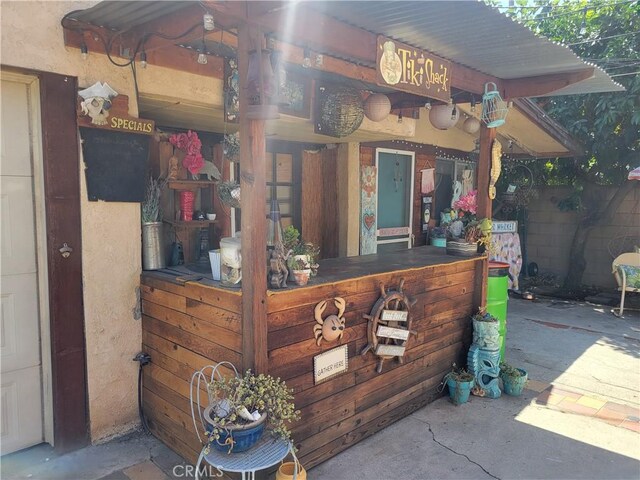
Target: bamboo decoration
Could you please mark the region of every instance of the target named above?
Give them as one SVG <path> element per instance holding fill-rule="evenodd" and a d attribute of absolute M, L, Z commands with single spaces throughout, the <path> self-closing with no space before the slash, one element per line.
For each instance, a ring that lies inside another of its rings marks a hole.
<path fill-rule="evenodd" d="M 501 173 L 501 164 L 502 146 L 500 142 L 496 139 L 493 140 L 491 151 L 491 173 L 490 171 L 489 198 L 493 200 L 496 198 L 496 190 L 495 186 Z"/>

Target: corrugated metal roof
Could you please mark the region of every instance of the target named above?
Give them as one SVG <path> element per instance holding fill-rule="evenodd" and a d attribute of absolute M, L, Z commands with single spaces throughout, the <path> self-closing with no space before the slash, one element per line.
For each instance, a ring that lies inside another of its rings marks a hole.
<path fill-rule="evenodd" d="M 566 47 L 536 34 L 523 25 L 480 1 L 370 1 L 364 2 L 347 1 L 343 2 L 309 2 L 310 6 L 334 18 L 374 33 L 381 34 L 416 47 L 427 50 L 455 62 L 502 79 L 511 79 L 577 71 L 585 68 L 586 63 Z M 594 77 L 564 88 L 552 94 L 559 95 L 625 90 L 622 86 L 616 83 L 599 67 L 589 64 L 596 68 Z"/>
<path fill-rule="evenodd" d="M 551 95 L 561 95 L 615 91 L 623 91 L 624 87 L 614 82 L 600 67 L 584 62 L 567 47 L 550 41 L 480 1 L 451 1 L 308 1 L 303 4 L 352 25 L 432 52 L 449 60 L 499 78 L 508 79 L 572 72 L 584 69 L 586 65 L 595 67 L 595 76 L 557 91 Z M 75 14 L 70 17 L 97 25 L 119 30 L 131 28 L 159 17 L 173 13 L 196 2 L 115 1 L 106 0 L 91 8 Z"/>
<path fill-rule="evenodd" d="M 94 6 L 71 15 L 70 18 L 76 19 L 82 21 L 98 26 L 114 30 L 125 30 L 175 12 L 198 2 L 184 1 L 124 1 L 106 0 L 98 3 Z"/>

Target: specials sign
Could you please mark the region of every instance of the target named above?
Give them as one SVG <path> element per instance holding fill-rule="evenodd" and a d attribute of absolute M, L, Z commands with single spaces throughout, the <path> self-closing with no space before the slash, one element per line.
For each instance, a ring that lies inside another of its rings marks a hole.
<path fill-rule="evenodd" d="M 390 86 L 396 89 L 444 101 L 448 101 L 451 95 L 451 62 L 424 51 L 382 36 L 377 36 L 377 83 L 381 86 Z"/>
<path fill-rule="evenodd" d="M 348 349 L 346 344 L 318 355 L 314 356 L 314 383 L 317 384 L 329 379 L 339 374 L 347 371 L 348 365 Z"/>
<path fill-rule="evenodd" d="M 153 120 L 142 119 L 134 117 L 128 114 L 128 97 L 125 95 L 119 95 L 112 99 L 93 98 L 83 102 L 82 98 L 78 96 L 77 107 L 77 114 L 78 126 L 83 127 L 96 128 L 105 130 L 146 135 L 153 135 L 155 124 Z"/>

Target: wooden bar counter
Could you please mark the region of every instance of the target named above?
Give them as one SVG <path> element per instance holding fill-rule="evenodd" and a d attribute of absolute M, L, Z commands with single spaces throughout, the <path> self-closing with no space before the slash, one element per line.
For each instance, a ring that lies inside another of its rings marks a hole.
<path fill-rule="evenodd" d="M 268 292 L 268 374 L 282 378 L 294 390 L 296 407 L 301 411 L 301 419 L 292 430 L 302 463 L 309 469 L 439 397 L 437 387 L 452 363 L 465 364 L 464 355 L 471 341 L 471 315 L 480 304 L 485 257 L 462 258 L 444 255 L 443 250 L 433 247 L 419 247 L 406 251 L 388 254 L 323 260 L 318 275 L 306 286 Z M 194 371 L 210 363 L 226 360 L 240 366 L 242 359 L 241 290 L 219 287 L 217 282 L 189 282 L 179 286 L 174 276 L 158 272 L 146 272 L 142 274 L 143 349 L 151 355 L 151 363 L 144 368 L 143 385 L 144 412 L 153 433 L 168 445 L 189 460 L 194 461 L 201 447 L 193 430 L 189 401 L 189 381 Z M 410 337 L 402 365 L 395 360 L 385 360 L 381 373 L 376 372 L 377 358 L 372 353 L 360 354 L 367 341 L 367 315 L 381 294 L 381 283 L 388 289 L 397 289 L 402 279 L 404 283 L 403 291 L 417 301 L 410 310 L 412 329 L 418 333 Z M 326 299 L 330 305 L 336 296 L 346 300 L 344 336 L 339 340 L 316 345 L 313 328 L 316 324 L 314 307 Z M 341 345 L 348 346 L 348 370 L 322 383 L 314 384 L 313 356 Z"/>

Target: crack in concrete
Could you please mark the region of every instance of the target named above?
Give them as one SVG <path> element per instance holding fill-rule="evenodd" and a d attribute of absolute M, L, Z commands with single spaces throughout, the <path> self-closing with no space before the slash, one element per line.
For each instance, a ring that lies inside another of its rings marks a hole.
<path fill-rule="evenodd" d="M 485 473 L 489 476 L 497 480 L 501 480 L 500 478 L 494 475 L 487 470 L 479 463 L 471 459 L 465 454 L 458 452 L 454 450 L 450 447 L 442 443 L 435 438 L 435 434 L 432 429 L 430 423 L 422 419 L 418 419 L 427 425 L 428 429 L 432 436 L 432 440 L 439 445 L 445 449 L 457 455 L 465 458 L 469 462 L 477 466 Z"/>

